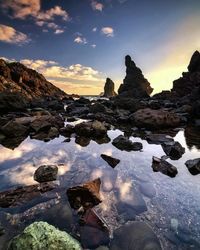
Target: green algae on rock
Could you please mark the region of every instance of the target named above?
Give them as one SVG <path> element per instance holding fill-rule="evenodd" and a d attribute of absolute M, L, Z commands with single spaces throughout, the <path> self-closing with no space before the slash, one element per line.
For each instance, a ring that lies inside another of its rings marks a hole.
<path fill-rule="evenodd" d="M 22 234 L 21 234 L 17 236 L 9 243 L 8 250 L 26 250 L 28 249 L 37 250 L 80 250 L 82 249 L 78 241 L 71 237 L 67 232 L 61 231 L 57 229 L 53 226 L 48 224 L 48 223 L 40 221 L 41 222 L 35 222 L 30 225 L 23 230 Z"/>

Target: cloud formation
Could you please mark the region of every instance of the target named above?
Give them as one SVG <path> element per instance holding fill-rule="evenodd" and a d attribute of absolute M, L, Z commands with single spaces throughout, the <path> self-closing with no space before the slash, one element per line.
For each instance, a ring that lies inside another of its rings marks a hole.
<path fill-rule="evenodd" d="M 77 36 L 74 40 L 75 43 L 82 44 L 87 44 L 87 39 L 81 36 Z"/>
<path fill-rule="evenodd" d="M 114 29 L 111 27 L 103 27 L 101 30 L 102 34 L 103 34 L 108 37 L 114 37 Z"/>
<path fill-rule="evenodd" d="M 12 27 L 11 26 L 7 26 L 2 24 L 0 24 L 0 41 L 2 41 L 8 43 L 21 45 L 20 44 L 28 43 L 30 40 L 27 35 L 23 33 L 18 31 Z"/>
<path fill-rule="evenodd" d="M 102 3 L 92 0 L 91 5 L 93 10 L 100 11 L 102 11 L 104 7 L 104 5 Z"/>

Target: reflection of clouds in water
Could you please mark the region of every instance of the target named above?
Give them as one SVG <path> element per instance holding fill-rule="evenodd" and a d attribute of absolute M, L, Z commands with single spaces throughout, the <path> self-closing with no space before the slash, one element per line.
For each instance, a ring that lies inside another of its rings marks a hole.
<path fill-rule="evenodd" d="M 130 180 L 125 181 L 120 179 L 121 180 L 118 180 L 117 186 L 119 190 L 120 200 L 123 201 L 127 201 L 132 200 L 133 196 L 132 198 L 131 188 L 132 190 L 132 181 Z"/>
<path fill-rule="evenodd" d="M 101 178 L 103 175 L 103 170 L 101 169 L 97 169 L 93 170 L 90 178 L 92 179 Z"/>
<path fill-rule="evenodd" d="M 110 147 L 109 149 L 105 149 L 102 153 L 103 154 L 105 154 L 109 156 L 112 156 L 113 151 Z"/>

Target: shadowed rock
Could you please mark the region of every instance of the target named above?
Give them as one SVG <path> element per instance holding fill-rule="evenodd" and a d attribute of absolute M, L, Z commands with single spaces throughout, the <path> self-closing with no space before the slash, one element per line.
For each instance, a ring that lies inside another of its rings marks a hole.
<path fill-rule="evenodd" d="M 158 158 L 154 156 L 153 155 L 152 163 L 152 167 L 154 172 L 160 172 L 164 174 L 169 176 L 170 177 L 175 177 L 177 174 L 178 173 L 177 168 L 163 159 Z"/>
<path fill-rule="evenodd" d="M 107 78 L 106 81 L 104 88 L 104 92 L 103 97 L 105 97 L 109 98 L 117 95 L 115 92 L 114 87 L 115 89 L 114 82 L 109 78 Z"/>
<path fill-rule="evenodd" d="M 192 175 L 196 175 L 200 173 L 200 158 L 196 158 L 196 159 L 186 161 L 185 165 L 186 165 L 189 171 Z"/>
<path fill-rule="evenodd" d="M 34 176 L 34 180 L 35 180 L 40 183 L 45 182 L 52 181 L 56 180 L 58 171 L 58 167 L 55 165 L 43 165 L 41 166 L 35 171 Z"/>
<path fill-rule="evenodd" d="M 142 143 L 138 142 L 133 142 L 122 135 L 119 136 L 113 140 L 112 144 L 116 147 L 121 150 L 130 151 L 138 151 L 142 149 L 143 148 Z"/>
<path fill-rule="evenodd" d="M 162 146 L 163 150 L 166 154 L 166 155 L 170 157 L 170 159 L 175 160 L 176 160 L 180 159 L 185 152 L 185 148 L 183 148 L 179 142 L 175 142 L 173 141 L 171 142 L 166 142 L 162 143 Z"/>
<path fill-rule="evenodd" d="M 67 190 L 67 194 L 69 202 L 72 208 L 77 210 L 78 208 L 79 210 L 81 209 L 84 211 L 97 205 L 101 202 L 100 195 L 99 193 L 100 189 L 101 181 L 99 177 L 98 179 L 92 180 L 94 181 L 87 182 L 84 184 L 83 185 L 70 188 Z"/>
<path fill-rule="evenodd" d="M 142 72 L 131 59 L 131 58 L 128 54 L 125 58 L 126 74 L 126 76 L 123 82 L 123 84 L 121 84 L 118 90 L 119 95 L 122 96 L 126 97 L 143 98 L 147 97 L 151 94 L 153 90 L 151 87 L 149 82 L 144 77 L 142 73 Z"/>
<path fill-rule="evenodd" d="M 113 169 L 118 163 L 119 165 L 120 160 L 110 156 L 103 154 L 101 154 L 101 156 Z"/>

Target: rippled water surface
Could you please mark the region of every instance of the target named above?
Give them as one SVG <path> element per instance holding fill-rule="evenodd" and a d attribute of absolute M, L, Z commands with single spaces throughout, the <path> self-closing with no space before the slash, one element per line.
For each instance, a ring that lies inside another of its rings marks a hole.
<path fill-rule="evenodd" d="M 160 173 L 152 171 L 151 164 L 153 155 L 160 157 L 165 155 L 160 145 L 149 144 L 138 137 L 130 137 L 131 140 L 142 142 L 143 146 L 142 152 L 131 152 L 121 151 L 114 147 L 111 142 L 116 137 L 124 132 L 117 130 L 111 130 L 107 133 L 111 140 L 108 144 L 99 144 L 91 140 L 88 146 L 83 147 L 75 142 L 75 138 L 71 138 L 71 142 L 64 142 L 65 138 L 61 136 L 58 138 L 46 143 L 28 138 L 24 141 L 15 149 L 11 150 L 0 145 L 0 191 L 8 190 L 14 187 L 31 185 L 36 183 L 33 179 L 33 175 L 38 166 L 44 164 L 57 164 L 59 169 L 59 174 L 57 182 L 58 187 L 53 190 L 13 208 L 0 208 L 0 221 L 6 232 L 3 236 L 0 236 L 0 249 L 6 249 L 6 245 L 10 238 L 22 231 L 25 226 L 36 220 L 43 220 L 52 224 L 61 229 L 75 234 L 73 214 L 67 202 L 66 189 L 99 177 L 101 178 L 101 191 L 102 203 L 95 208 L 96 212 L 104 219 L 110 230 L 112 235 L 113 230 L 130 220 L 139 220 L 146 221 L 153 229 L 159 238 L 164 249 L 200 249 L 200 175 L 192 176 L 187 169 L 185 165 L 186 160 L 200 157 L 199 136 L 191 129 L 187 129 L 186 131 L 182 130 L 177 133 L 174 139 L 180 142 L 182 146 L 186 148 L 185 154 L 178 161 L 167 160 L 178 168 L 178 174 L 175 178 L 171 178 Z M 113 170 L 100 156 L 102 153 L 110 155 L 121 160 L 119 164 Z"/>

